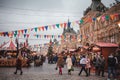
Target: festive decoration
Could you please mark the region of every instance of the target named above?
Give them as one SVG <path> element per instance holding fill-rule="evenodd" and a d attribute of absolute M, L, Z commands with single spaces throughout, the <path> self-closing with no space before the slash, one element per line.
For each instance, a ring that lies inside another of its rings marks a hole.
<path fill-rule="evenodd" d="M 48 26 L 45 26 L 45 29 L 48 30 Z"/>
<path fill-rule="evenodd" d="M 56 24 L 57 28 L 59 28 L 59 24 Z"/>
<path fill-rule="evenodd" d="M 108 21 L 110 19 L 114 20 L 116 18 L 120 18 L 120 14 L 117 13 L 109 15 L 104 15 L 94 18 L 96 17 L 92 18 L 88 17 L 85 21 L 84 19 L 78 20 L 73 22 L 64 23 L 49 25 L 43 26 L 39 27 L 41 26 L 38 27 L 26 29 L 20 30 L 11 31 L 7 32 L 0 32 L 0 36 L 7 37 L 15 37 L 19 36 L 17 37 L 24 36 L 25 39 L 27 37 L 28 38 L 30 34 L 29 35 L 30 31 L 35 31 L 36 32 L 41 31 L 45 31 L 46 29 L 46 32 L 49 28 L 49 30 L 59 28 L 57 29 L 63 28 L 70 27 L 70 24 L 72 23 L 73 27 L 75 24 L 83 24 L 85 22 L 91 22 L 91 24 L 93 20 L 94 21 L 96 22 L 97 19 L 98 23 L 101 19 L 102 22 L 106 20 Z M 46 38 L 53 38 L 57 37 L 60 38 L 60 36 L 58 37 L 59 36 L 49 35 L 45 35 L 47 36 L 43 35 L 45 39 Z M 40 38 L 38 37 L 42 38 L 42 35 L 37 35 L 37 38 Z"/>
<path fill-rule="evenodd" d="M 81 25 L 84 21 L 82 20 L 80 20 Z"/>

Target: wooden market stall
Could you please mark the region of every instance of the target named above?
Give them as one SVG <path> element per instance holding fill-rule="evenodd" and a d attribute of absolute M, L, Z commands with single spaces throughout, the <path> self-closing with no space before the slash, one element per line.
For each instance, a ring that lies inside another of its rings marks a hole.
<path fill-rule="evenodd" d="M 108 43 L 102 42 L 98 42 L 94 45 L 98 47 L 98 51 L 102 53 L 101 54 L 105 57 L 106 63 L 108 62 L 107 61 L 109 54 L 114 53 L 115 53 L 115 52 L 118 47 L 118 45 L 113 43 Z M 107 63 L 105 66 L 107 69 Z M 100 47 L 100 51 L 99 49 Z"/>

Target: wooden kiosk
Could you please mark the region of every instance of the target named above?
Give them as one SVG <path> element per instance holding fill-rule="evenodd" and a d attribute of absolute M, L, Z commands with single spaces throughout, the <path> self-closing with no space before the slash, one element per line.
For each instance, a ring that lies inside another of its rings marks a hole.
<path fill-rule="evenodd" d="M 99 42 L 94 45 L 100 48 L 100 52 L 102 53 L 105 58 L 106 62 L 110 53 L 115 53 L 117 48 L 118 48 L 118 45 L 113 43 L 107 43 L 103 42 Z M 106 63 L 105 68 L 107 68 L 107 64 Z"/>

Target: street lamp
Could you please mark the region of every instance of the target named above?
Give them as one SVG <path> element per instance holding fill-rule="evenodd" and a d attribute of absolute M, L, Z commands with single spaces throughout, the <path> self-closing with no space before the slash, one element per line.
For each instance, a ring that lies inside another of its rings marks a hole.
<path fill-rule="evenodd" d="M 120 33 L 120 22 L 116 23 L 118 24 L 119 31 Z"/>
<path fill-rule="evenodd" d="M 120 29 L 120 21 L 118 24 L 118 25 Z"/>

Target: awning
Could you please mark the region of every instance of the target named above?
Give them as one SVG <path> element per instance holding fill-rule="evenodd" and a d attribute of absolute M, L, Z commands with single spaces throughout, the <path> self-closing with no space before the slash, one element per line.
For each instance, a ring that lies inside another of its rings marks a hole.
<path fill-rule="evenodd" d="M 118 44 L 110 43 L 101 42 L 97 42 L 96 45 L 100 47 L 118 47 Z"/>
<path fill-rule="evenodd" d="M 72 52 L 76 50 L 77 49 L 69 49 L 70 52 Z"/>
<path fill-rule="evenodd" d="M 92 49 L 92 51 L 96 51 L 94 52 L 100 51 L 100 48 L 96 46 L 95 45 Z"/>

